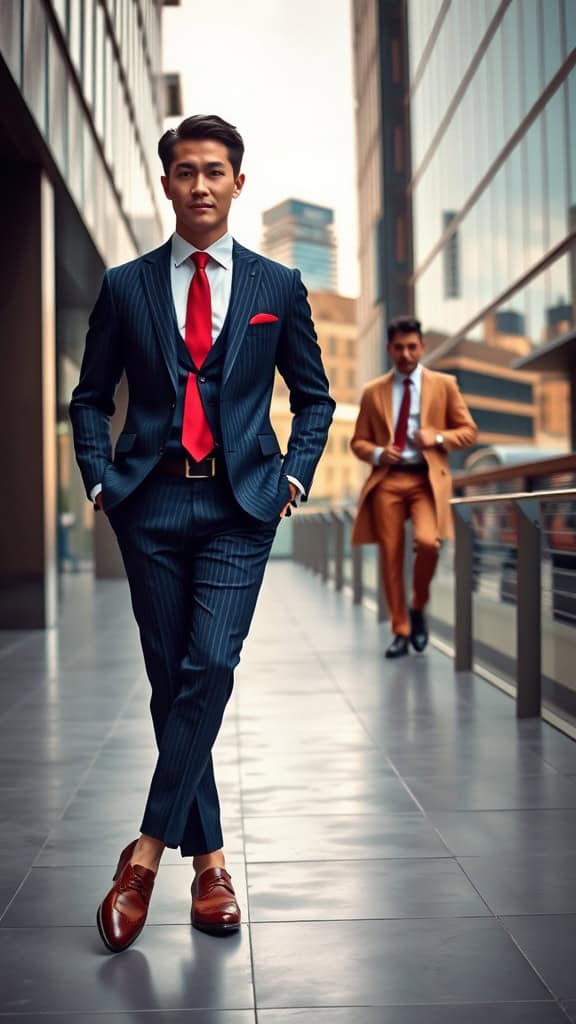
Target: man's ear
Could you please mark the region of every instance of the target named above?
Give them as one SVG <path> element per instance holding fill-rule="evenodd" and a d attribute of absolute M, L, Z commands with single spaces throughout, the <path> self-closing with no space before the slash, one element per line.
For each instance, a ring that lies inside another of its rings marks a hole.
<path fill-rule="evenodd" d="M 165 194 L 168 199 L 172 198 L 170 193 L 169 184 L 168 178 L 164 175 L 162 175 L 160 180 Z"/>
<path fill-rule="evenodd" d="M 235 187 L 233 193 L 233 198 L 237 198 L 240 194 L 243 188 L 245 181 L 245 176 L 242 172 L 237 178 L 235 182 Z"/>

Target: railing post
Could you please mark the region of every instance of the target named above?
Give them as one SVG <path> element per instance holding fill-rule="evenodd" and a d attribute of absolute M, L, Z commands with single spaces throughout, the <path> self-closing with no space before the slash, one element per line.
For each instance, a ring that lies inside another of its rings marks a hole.
<path fill-rule="evenodd" d="M 541 712 L 541 546 L 540 505 L 538 501 L 516 500 L 515 505 L 517 524 L 518 556 L 517 561 L 517 707 L 517 718 L 539 717 Z"/>
<path fill-rule="evenodd" d="M 380 552 L 378 547 L 377 583 L 377 619 L 378 623 L 387 621 L 389 617 L 388 612 L 388 607 L 383 587 L 382 575 L 380 561 Z"/>
<path fill-rule="evenodd" d="M 329 515 L 321 514 L 319 517 L 319 560 L 319 570 L 323 582 L 326 583 L 329 578 L 329 532 L 331 520 Z"/>
<path fill-rule="evenodd" d="M 455 580 L 454 592 L 455 596 L 455 671 L 471 671 L 473 663 L 473 553 L 474 531 L 471 506 L 454 504 L 453 508 L 455 525 L 455 558 L 454 562 Z"/>
<path fill-rule="evenodd" d="M 344 580 L 344 523 L 341 514 L 334 512 L 332 514 L 332 522 L 334 534 L 335 575 L 335 590 L 338 592 L 342 591 Z"/>
<path fill-rule="evenodd" d="M 362 604 L 363 596 L 362 561 L 362 547 L 358 545 L 351 547 L 352 561 L 352 578 L 353 604 L 358 605 Z"/>

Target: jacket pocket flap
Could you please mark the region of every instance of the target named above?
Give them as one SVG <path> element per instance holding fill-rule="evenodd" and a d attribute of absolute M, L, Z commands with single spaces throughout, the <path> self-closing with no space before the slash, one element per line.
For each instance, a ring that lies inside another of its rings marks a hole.
<path fill-rule="evenodd" d="M 261 451 L 264 456 L 274 455 L 280 453 L 280 447 L 277 439 L 274 434 L 260 434 L 258 437 Z"/>
<path fill-rule="evenodd" d="M 125 454 L 132 450 L 136 440 L 137 435 L 134 433 L 126 433 L 120 435 L 117 440 L 115 448 L 115 454 Z"/>

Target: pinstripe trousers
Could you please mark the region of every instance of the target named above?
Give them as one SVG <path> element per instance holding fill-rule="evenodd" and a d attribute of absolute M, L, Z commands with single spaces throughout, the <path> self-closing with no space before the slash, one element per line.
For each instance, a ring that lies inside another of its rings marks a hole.
<path fill-rule="evenodd" d="M 140 831 L 182 851 L 182 857 L 215 851 L 223 846 L 218 798 L 211 753 L 233 685 L 233 672 L 250 625 L 279 518 L 266 523 L 255 519 L 238 506 L 225 476 L 192 480 L 151 474 L 126 500 L 110 511 L 110 521 L 116 533 L 127 573 L 132 601 L 152 693 L 150 706 L 158 749 L 158 757 Z"/>

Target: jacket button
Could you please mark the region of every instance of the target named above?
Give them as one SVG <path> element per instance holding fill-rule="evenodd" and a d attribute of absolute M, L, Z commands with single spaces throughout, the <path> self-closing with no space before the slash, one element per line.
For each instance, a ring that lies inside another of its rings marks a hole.
<path fill-rule="evenodd" d="M 176 407 L 176 403 L 175 402 L 171 402 L 170 405 L 170 407 L 173 411 Z"/>
<path fill-rule="evenodd" d="M 201 376 L 198 378 L 200 383 L 205 383 L 207 379 L 206 378 L 205 376 Z"/>
<path fill-rule="evenodd" d="M 161 446 L 158 451 L 159 456 L 160 455 L 163 455 L 165 451 L 165 450 L 164 446 Z"/>

